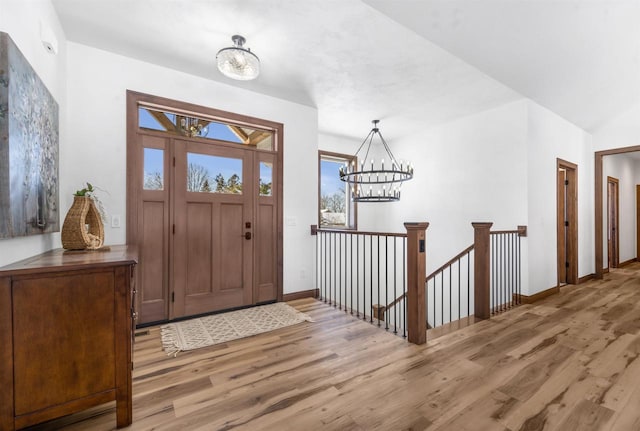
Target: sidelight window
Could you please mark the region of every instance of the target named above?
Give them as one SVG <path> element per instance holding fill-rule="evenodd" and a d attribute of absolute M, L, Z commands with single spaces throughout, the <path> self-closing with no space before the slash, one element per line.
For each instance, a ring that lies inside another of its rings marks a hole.
<path fill-rule="evenodd" d="M 260 162 L 259 183 L 259 196 L 272 196 L 273 170 L 273 163 L 265 162 Z"/>
<path fill-rule="evenodd" d="M 164 190 L 164 149 L 144 148 L 144 167 L 143 188 L 146 190 Z"/>

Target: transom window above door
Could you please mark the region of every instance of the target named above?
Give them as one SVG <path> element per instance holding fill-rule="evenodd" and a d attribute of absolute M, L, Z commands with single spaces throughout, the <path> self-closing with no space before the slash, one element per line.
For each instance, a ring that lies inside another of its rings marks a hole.
<path fill-rule="evenodd" d="M 175 113 L 140 105 L 138 109 L 138 125 L 140 129 L 164 132 L 175 135 L 216 140 L 252 147 L 259 150 L 274 151 L 274 132 L 270 130 L 265 130 L 238 124 L 234 124 L 219 120 L 183 113 Z"/>

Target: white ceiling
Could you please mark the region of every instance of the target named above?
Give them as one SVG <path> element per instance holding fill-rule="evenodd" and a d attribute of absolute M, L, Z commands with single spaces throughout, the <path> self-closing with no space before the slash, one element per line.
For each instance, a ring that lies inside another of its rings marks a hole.
<path fill-rule="evenodd" d="M 320 131 L 360 138 L 365 136 L 374 117 L 382 120 L 380 127 L 387 137 L 413 134 L 422 129 L 528 96 L 588 131 L 640 101 L 640 0 L 413 0 L 186 0 L 52 0 L 69 40 L 318 108 Z M 248 47 L 260 57 L 262 70 L 258 79 L 250 82 L 232 81 L 215 69 L 215 52 L 231 44 L 232 34 L 245 35 Z"/>

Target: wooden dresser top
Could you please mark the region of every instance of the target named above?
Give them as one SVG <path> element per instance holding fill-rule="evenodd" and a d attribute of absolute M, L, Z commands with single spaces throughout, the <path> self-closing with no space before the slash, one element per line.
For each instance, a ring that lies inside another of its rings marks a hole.
<path fill-rule="evenodd" d="M 0 268 L 0 277 L 19 275 L 23 275 L 44 271 L 63 271 L 81 269 L 107 267 L 136 264 L 138 259 L 136 247 L 131 245 L 114 245 L 105 247 L 103 250 L 89 250 L 73 251 L 61 249 L 52 250 L 8 265 Z"/>

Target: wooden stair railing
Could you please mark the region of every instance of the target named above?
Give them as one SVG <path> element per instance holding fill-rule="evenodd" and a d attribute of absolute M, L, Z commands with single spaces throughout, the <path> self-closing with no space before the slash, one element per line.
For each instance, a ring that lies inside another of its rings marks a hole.
<path fill-rule="evenodd" d="M 467 316 L 473 316 L 477 320 L 488 319 L 492 313 L 506 310 L 511 306 L 519 304 L 519 279 L 517 283 L 517 288 L 514 292 L 505 288 L 502 292 L 496 293 L 495 280 L 492 280 L 495 270 L 492 266 L 492 259 L 499 260 L 497 255 L 492 257 L 492 249 L 496 244 L 492 244 L 491 237 L 502 235 L 514 235 L 518 237 L 527 237 L 527 226 L 518 226 L 516 230 L 491 231 L 492 222 L 475 223 L 471 224 L 474 229 L 474 243 L 449 260 L 427 276 L 425 280 L 425 288 L 438 274 L 444 274 L 445 270 L 460 262 L 465 256 L 469 256 L 472 250 L 474 254 L 474 270 L 469 276 L 473 276 L 473 290 L 474 306 L 473 311 L 467 309 Z M 384 320 L 386 313 L 406 299 L 406 293 L 403 293 L 387 305 L 378 304 L 372 305 L 372 315 L 379 320 Z M 491 305 L 492 289 L 494 290 L 493 295 L 497 296 L 502 293 L 504 298 L 512 295 L 514 299 L 508 307 L 501 304 L 497 307 Z M 519 249 L 515 257 L 519 263 L 520 255 Z M 449 309 L 450 322 L 454 320 L 450 317 L 452 313 Z M 434 309 L 434 327 L 436 325 Z M 445 312 L 441 309 L 441 318 Z M 497 281 L 504 283 L 504 279 Z M 434 285 L 434 298 L 435 296 L 435 283 Z M 519 272 L 513 276 L 519 276 Z M 428 329 L 432 326 L 427 324 Z M 500 265 L 500 262 L 494 264 Z"/>
<path fill-rule="evenodd" d="M 368 232 L 318 228 L 311 225 L 311 234 L 316 236 L 316 256 L 317 262 L 316 281 L 321 298 L 328 304 L 374 323 L 374 317 L 380 316 L 375 311 L 368 317 L 364 310 L 369 308 L 371 302 L 386 302 L 388 297 L 397 295 L 396 285 L 407 290 L 406 307 L 402 309 L 402 315 L 395 314 L 393 321 L 376 322 L 380 328 L 384 322 L 384 330 L 392 329 L 396 334 L 401 328 L 403 337 L 407 337 L 408 341 L 415 344 L 422 344 L 426 342 L 426 302 L 423 281 L 425 277 L 426 257 L 426 238 L 427 222 L 413 223 L 404 223 L 406 234 L 392 233 Z M 399 266 L 396 258 L 400 255 L 401 262 Z M 396 272 L 397 267 L 402 269 Z M 390 270 L 392 275 L 389 280 Z"/>
<path fill-rule="evenodd" d="M 425 285 L 437 275 L 469 253 L 474 249 L 474 244 L 472 244 L 449 260 L 427 276 L 425 279 Z M 387 305 L 375 304 L 372 307 L 372 315 L 379 320 L 384 320 L 386 312 L 394 307 L 406 298 L 406 293 L 403 293 Z"/>

